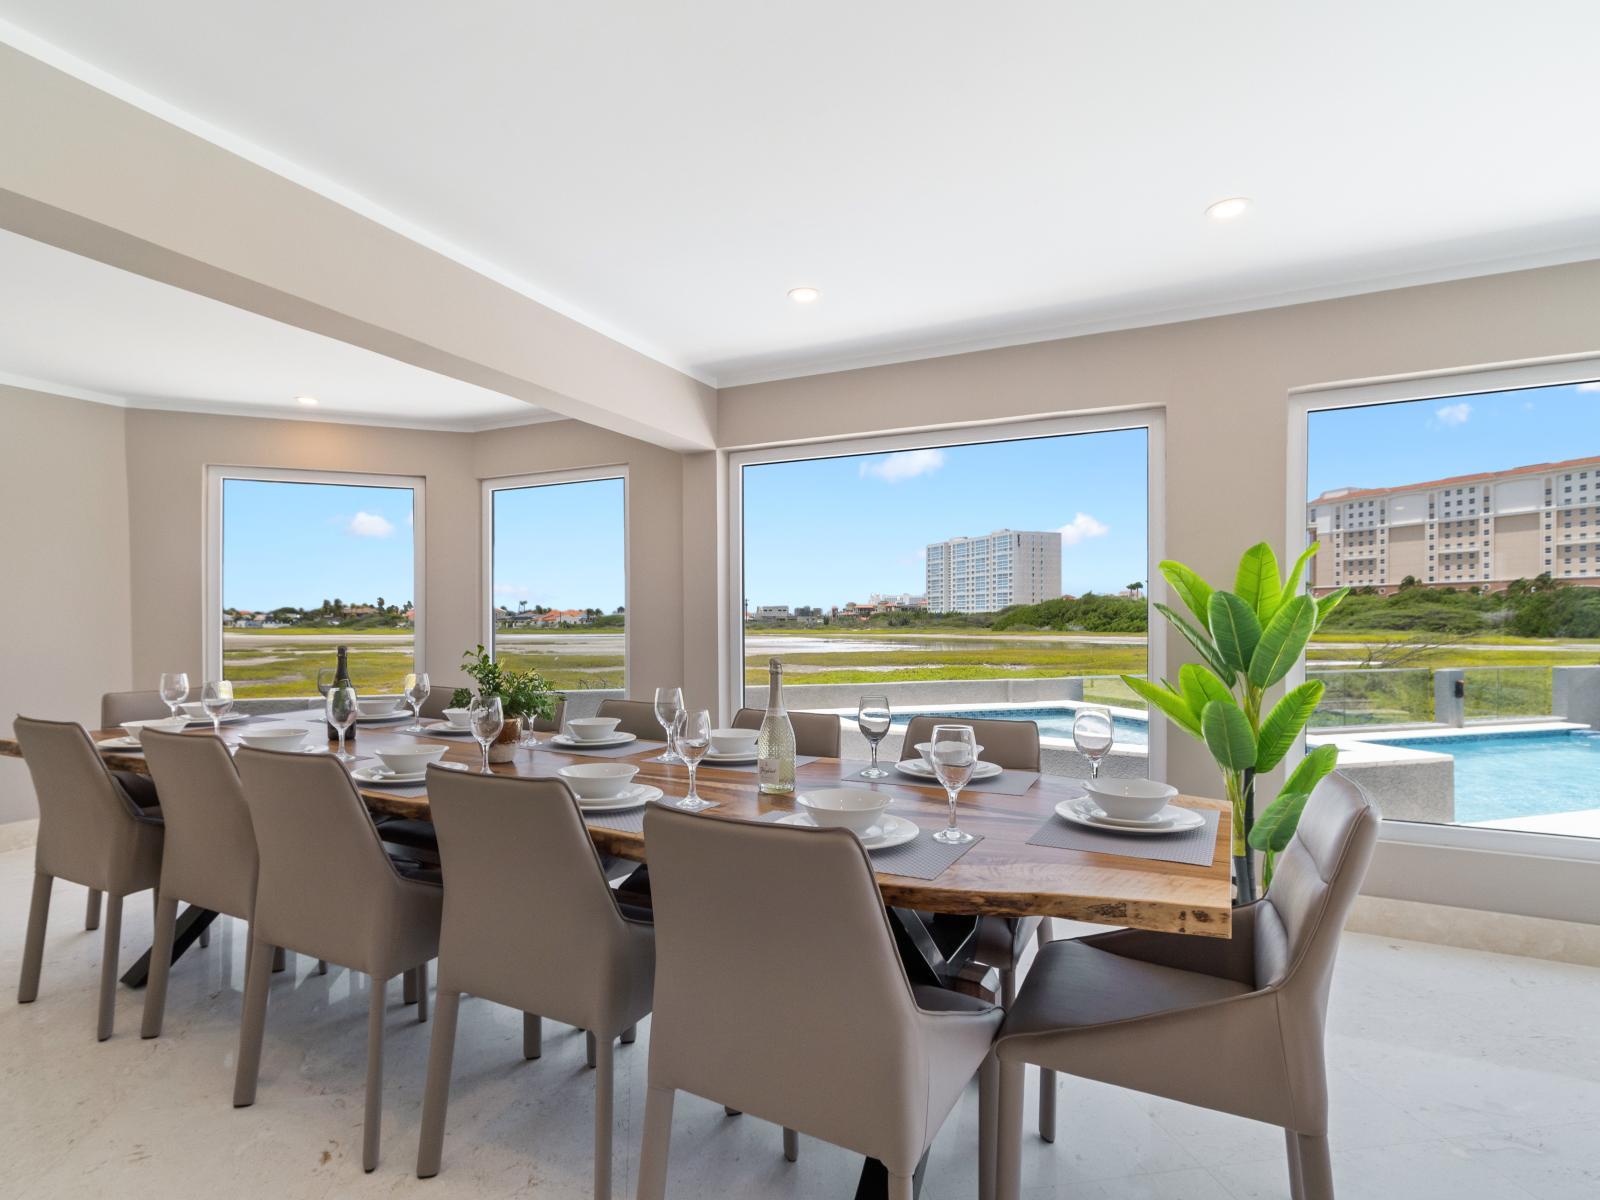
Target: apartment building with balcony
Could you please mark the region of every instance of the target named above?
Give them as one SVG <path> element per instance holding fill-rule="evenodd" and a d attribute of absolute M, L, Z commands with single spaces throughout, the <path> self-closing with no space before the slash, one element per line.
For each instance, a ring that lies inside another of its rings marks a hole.
<path fill-rule="evenodd" d="M 1600 584 L 1600 455 L 1382 488 L 1329 490 L 1308 503 L 1306 532 L 1321 545 L 1311 567 L 1311 587 L 1317 595 L 1345 586 L 1394 591 L 1409 576 L 1419 584 L 1474 586 L 1496 591 L 1514 580 L 1546 573 L 1563 582 Z"/>
<path fill-rule="evenodd" d="M 1002 530 L 980 537 L 958 537 L 926 546 L 926 598 L 929 611 L 979 613 L 994 612 L 1011 605 L 1036 603 L 1061 596 L 1061 537 L 1058 531 L 1020 531 Z"/>

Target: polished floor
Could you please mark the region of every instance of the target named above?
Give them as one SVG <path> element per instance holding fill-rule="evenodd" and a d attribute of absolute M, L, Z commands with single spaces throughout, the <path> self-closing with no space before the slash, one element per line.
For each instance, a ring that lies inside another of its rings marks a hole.
<path fill-rule="evenodd" d="M 579 1033 L 548 1024 L 544 1058 L 522 1060 L 518 1015 L 475 1000 L 463 1005 L 443 1172 L 426 1182 L 413 1176 L 428 1033 L 391 987 L 382 1163 L 370 1177 L 359 1169 L 367 984 L 336 968 L 319 978 L 306 960 L 274 979 L 259 1098 L 250 1110 L 230 1107 L 244 956 L 241 926 L 220 921 L 210 949 L 192 951 L 173 972 L 165 1036 L 149 1042 L 138 1037 L 142 993 L 119 990 L 116 1035 L 104 1045 L 93 1040 L 99 935 L 82 931 L 83 889 L 57 884 L 38 1002 L 13 1004 L 33 852 L 0 853 L 0 1144 L 6 1145 L 6 1193 L 31 1200 L 211 1196 L 297 1200 L 330 1197 L 589 1197 L 592 1097 Z M 1330 1012 L 1335 1167 L 1340 1200 L 1593 1200 L 1600 1187 L 1600 969 L 1348 934 Z M 1030 1136 L 1024 1144 L 1027 1196 L 1081 1200 L 1283 1200 L 1288 1194 L 1277 1130 L 1102 1086 L 1063 1081 L 1060 1136 L 1053 1148 Z M 683 1097 L 676 1108 L 671 1196 L 851 1197 L 860 1158 L 806 1138 L 797 1164 L 784 1162 L 778 1129 L 751 1118 L 727 1118 L 718 1105 Z M 923 1194 L 933 1200 L 975 1196 L 976 1094 L 970 1090 L 933 1148 Z M 648 1048 L 648 1024 L 635 1045 L 618 1049 L 617 1196 L 632 1196 Z M 150 902 L 130 900 L 123 933 L 125 962 L 149 944 Z"/>

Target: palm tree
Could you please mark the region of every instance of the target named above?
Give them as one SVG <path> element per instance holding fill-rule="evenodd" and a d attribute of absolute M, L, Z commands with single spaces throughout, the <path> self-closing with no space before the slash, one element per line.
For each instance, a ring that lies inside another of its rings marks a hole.
<path fill-rule="evenodd" d="M 1143 581 L 1135 581 L 1127 585 L 1127 590 L 1134 598 L 1138 598 L 1144 587 Z"/>

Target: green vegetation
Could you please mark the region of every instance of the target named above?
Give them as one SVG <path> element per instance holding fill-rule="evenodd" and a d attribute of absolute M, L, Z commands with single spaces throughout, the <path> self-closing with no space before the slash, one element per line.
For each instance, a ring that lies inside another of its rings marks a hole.
<path fill-rule="evenodd" d="M 503 659 L 499 661 L 494 660 L 481 643 L 474 650 L 463 653 L 461 670 L 478 685 L 478 696 L 484 698 L 499 697 L 506 720 L 521 718 L 552 718 L 555 711 L 555 698 L 544 678 L 535 670 L 519 669 Z M 455 688 L 452 697 L 452 706 L 467 707 L 474 699 L 471 688 Z"/>
<path fill-rule="evenodd" d="M 1079 597 L 1063 597 L 1036 604 L 1008 607 L 995 617 L 992 627 L 996 632 L 1015 629 L 1041 629 L 1095 633 L 1143 633 L 1147 631 L 1147 605 L 1143 599 L 1127 596 L 1100 595 L 1091 592 Z"/>

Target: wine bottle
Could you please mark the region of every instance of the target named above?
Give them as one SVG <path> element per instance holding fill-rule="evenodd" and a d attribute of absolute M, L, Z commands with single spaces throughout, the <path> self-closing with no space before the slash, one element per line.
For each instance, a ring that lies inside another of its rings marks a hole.
<path fill-rule="evenodd" d="M 337 658 L 333 688 L 352 687 L 348 664 L 348 646 L 340 645 L 336 648 Z M 346 732 L 345 739 L 348 744 L 356 740 L 358 720 L 353 720 Z M 328 741 L 337 742 L 338 732 L 331 722 L 326 722 Z M 326 707 L 326 696 L 324 698 Z"/>
<path fill-rule="evenodd" d="M 769 694 L 766 712 L 759 731 L 757 747 L 759 790 L 763 794 L 788 795 L 795 791 L 795 737 L 791 722 L 784 708 L 781 689 L 783 668 L 780 658 L 774 657 L 769 660 Z"/>

